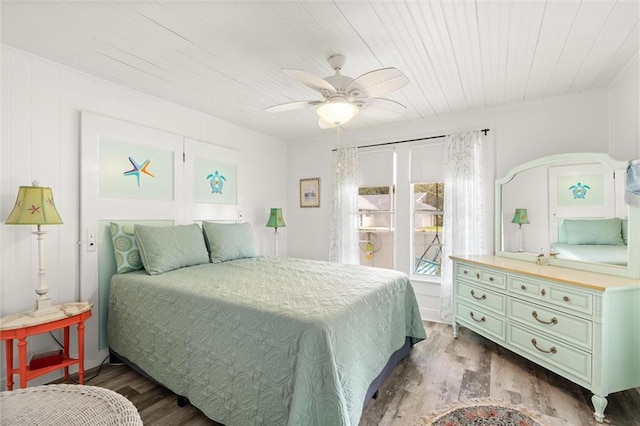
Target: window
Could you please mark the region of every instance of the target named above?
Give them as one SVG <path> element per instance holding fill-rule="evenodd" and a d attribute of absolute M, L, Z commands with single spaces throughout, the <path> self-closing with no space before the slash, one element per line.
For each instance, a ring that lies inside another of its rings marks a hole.
<path fill-rule="evenodd" d="M 430 144 L 411 147 L 410 158 L 410 192 L 412 197 L 411 212 L 407 212 L 412 221 L 409 248 L 411 255 L 411 273 L 412 277 L 430 281 L 439 281 L 441 274 L 443 238 L 445 188 L 444 183 L 444 168 L 445 146 L 441 143 Z"/>
<path fill-rule="evenodd" d="M 393 269 L 394 265 L 394 186 L 378 186 L 374 187 L 359 187 L 358 205 L 360 264 L 365 265 Z"/>
<path fill-rule="evenodd" d="M 359 188 L 358 207 L 360 264 L 398 270 L 406 273 L 416 280 L 436 282 L 440 281 L 443 242 L 444 199 L 445 195 L 444 178 L 444 144 L 439 141 L 417 145 L 399 145 L 391 149 L 380 149 L 375 151 L 359 150 Z"/>
<path fill-rule="evenodd" d="M 439 182 L 412 184 L 413 206 L 413 245 L 412 249 L 414 262 L 412 273 L 421 275 L 440 276 L 442 259 L 442 237 L 444 213 L 444 183 Z"/>
<path fill-rule="evenodd" d="M 396 216 L 395 169 L 396 155 L 394 150 L 390 149 L 366 151 L 359 151 L 359 194 L 358 198 L 359 244 L 359 264 L 364 265 L 392 269 L 396 266 L 395 256 L 396 226 Z"/>

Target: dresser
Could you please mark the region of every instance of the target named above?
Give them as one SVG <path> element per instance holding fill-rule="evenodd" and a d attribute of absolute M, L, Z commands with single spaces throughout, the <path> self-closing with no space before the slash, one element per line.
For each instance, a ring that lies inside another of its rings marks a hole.
<path fill-rule="evenodd" d="M 603 423 L 608 394 L 640 386 L 640 280 L 532 263 L 514 259 L 487 255 L 483 256 L 452 256 L 454 280 L 454 336 L 457 337 L 458 327 L 463 326 L 532 361 L 590 390 L 593 394 L 594 418 Z"/>

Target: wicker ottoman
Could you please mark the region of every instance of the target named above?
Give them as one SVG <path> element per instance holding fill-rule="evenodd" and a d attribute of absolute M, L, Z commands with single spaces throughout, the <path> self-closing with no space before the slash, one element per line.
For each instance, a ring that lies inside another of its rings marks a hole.
<path fill-rule="evenodd" d="M 0 392 L 0 425 L 74 425 L 119 426 L 139 425 L 143 424 L 136 408 L 128 399 L 113 391 L 103 388 L 92 386 L 61 384 L 59 385 L 46 385 L 9 391 Z"/>

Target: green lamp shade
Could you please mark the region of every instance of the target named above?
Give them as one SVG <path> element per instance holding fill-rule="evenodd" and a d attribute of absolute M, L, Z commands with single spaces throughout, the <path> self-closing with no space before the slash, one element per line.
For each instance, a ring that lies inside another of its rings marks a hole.
<path fill-rule="evenodd" d="M 515 213 L 511 223 L 515 223 L 520 225 L 524 224 L 528 224 L 530 223 L 528 219 L 527 212 L 527 210 L 523 208 L 516 208 Z"/>
<path fill-rule="evenodd" d="M 281 208 L 272 208 L 270 214 L 266 227 L 271 227 L 275 228 L 286 227 L 286 225 L 284 221 Z"/>
<path fill-rule="evenodd" d="M 20 186 L 14 208 L 7 219 L 4 224 L 21 225 L 63 224 L 55 206 L 51 187 L 38 187 L 35 181 L 33 186 Z"/>

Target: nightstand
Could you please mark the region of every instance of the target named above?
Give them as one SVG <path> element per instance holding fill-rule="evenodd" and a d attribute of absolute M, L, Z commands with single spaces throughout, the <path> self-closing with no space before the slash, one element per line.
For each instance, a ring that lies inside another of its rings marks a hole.
<path fill-rule="evenodd" d="M 84 322 L 91 317 L 92 304 L 84 302 L 56 305 L 57 312 L 37 317 L 30 316 L 28 312 L 19 313 L 0 318 L 0 339 L 5 341 L 7 381 L 7 390 L 13 390 L 13 375 L 18 374 L 20 378 L 20 387 L 25 388 L 29 380 L 59 369 L 64 369 L 65 380 L 69 380 L 69 366 L 78 364 L 79 383 L 84 384 Z M 27 366 L 27 337 L 43 333 L 63 328 L 63 354 L 61 363 L 32 370 Z M 72 325 L 77 325 L 78 358 L 70 358 L 69 353 L 69 330 Z M 14 368 L 13 355 L 13 340 L 17 340 L 19 363 L 18 368 Z"/>

